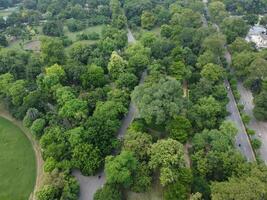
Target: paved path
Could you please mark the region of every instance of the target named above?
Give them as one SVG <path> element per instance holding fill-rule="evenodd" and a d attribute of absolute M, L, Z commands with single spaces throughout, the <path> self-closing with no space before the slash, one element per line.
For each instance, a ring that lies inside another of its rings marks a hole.
<path fill-rule="evenodd" d="M 83 176 L 79 170 L 73 170 L 72 174 L 76 177 L 79 182 L 80 186 L 80 191 L 79 200 L 93 200 L 94 193 L 105 184 L 105 175 L 103 170 L 95 175 L 96 176 Z M 119 139 L 123 138 L 127 130 L 127 129 L 135 117 L 137 112 L 137 110 L 132 101 L 131 103 L 130 101 L 129 110 L 127 114 L 122 121 L 122 123 L 117 136 Z M 136 41 L 130 29 L 128 29 L 128 35 L 127 33 L 128 39 L 128 43 L 135 43 Z M 147 75 L 147 71 L 145 70 L 142 74 L 139 84 L 141 84 L 144 82 L 145 78 Z"/>
<path fill-rule="evenodd" d="M 234 97 L 229 83 L 227 79 L 224 81 L 225 87 L 225 88 L 229 88 L 227 91 L 227 95 L 229 99 L 229 103 L 227 105 L 227 111 L 231 114 L 226 118 L 235 124 L 238 130 L 238 134 L 237 134 L 235 143 L 237 148 L 239 149 L 241 153 L 245 156 L 248 161 L 255 161 L 255 156 L 250 142 L 244 125 L 241 117 Z M 231 56 L 227 48 L 225 48 L 225 57 L 229 67 L 231 64 Z M 205 10 L 207 15 L 210 16 L 209 11 L 207 5 L 207 0 L 203 0 Z M 219 33 L 220 30 L 217 24 L 213 24 L 213 25 Z M 204 17 L 203 21 L 203 25 L 207 27 L 207 21 Z"/>
<path fill-rule="evenodd" d="M 251 120 L 248 126 L 248 127 L 256 132 L 256 133 L 255 137 L 262 141 L 262 145 L 260 149 L 260 155 L 262 160 L 267 164 L 267 123 L 266 121 L 264 122 L 259 121 L 254 117 L 253 112 L 254 105 L 253 101 L 253 97 L 252 92 L 243 87 L 242 83 L 239 82 L 238 85 L 238 90 L 241 96 L 240 103 L 242 103 L 244 106 L 244 112 L 251 117 Z"/>

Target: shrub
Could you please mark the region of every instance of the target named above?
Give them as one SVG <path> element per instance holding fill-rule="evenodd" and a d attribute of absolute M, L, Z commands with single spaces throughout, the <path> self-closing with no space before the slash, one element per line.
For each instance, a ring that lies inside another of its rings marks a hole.
<path fill-rule="evenodd" d="M 259 139 L 256 138 L 252 140 L 251 143 L 252 147 L 256 150 L 260 149 L 262 143 L 261 142 Z"/>

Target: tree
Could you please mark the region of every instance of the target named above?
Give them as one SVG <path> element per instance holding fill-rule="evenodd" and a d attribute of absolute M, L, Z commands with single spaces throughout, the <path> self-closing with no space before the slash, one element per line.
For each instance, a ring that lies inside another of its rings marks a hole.
<path fill-rule="evenodd" d="M 9 91 L 9 89 L 11 85 L 14 81 L 14 77 L 13 75 L 9 73 L 4 73 L 6 74 L 1 74 L 0 77 L 0 94 L 3 95 L 7 96 Z"/>
<path fill-rule="evenodd" d="M 66 118 L 70 120 L 75 120 L 76 122 L 80 122 L 85 119 L 86 119 L 87 115 L 87 104 L 85 101 L 78 99 L 74 98 L 76 99 L 72 99 L 66 102 L 65 103 L 59 111 L 59 116 L 63 118 Z"/>
<path fill-rule="evenodd" d="M 20 106 L 23 102 L 24 95 L 25 97 L 27 93 L 26 85 L 26 81 L 24 80 L 18 80 L 16 81 L 9 86 L 8 95 L 9 96 L 11 97 L 12 103 L 16 106 Z"/>
<path fill-rule="evenodd" d="M 253 112 L 255 116 L 258 120 L 266 120 L 267 118 L 267 103 L 266 105 L 267 99 L 267 91 L 263 91 L 258 95 L 256 96 L 254 100 L 255 106 Z"/>
<path fill-rule="evenodd" d="M 164 124 L 166 121 L 175 116 L 181 111 L 182 107 L 182 92 L 180 83 L 174 79 L 170 78 L 160 78 L 157 82 L 153 83 L 151 82 L 147 82 L 142 85 L 136 87 L 131 96 L 139 111 L 141 117 L 145 119 L 148 124 L 155 123 L 158 125 Z"/>
<path fill-rule="evenodd" d="M 219 102 L 214 99 L 214 97 L 210 96 L 208 97 L 204 97 L 199 99 L 197 104 L 194 105 L 191 110 L 190 113 L 191 118 L 195 123 L 196 128 L 200 129 L 201 130 L 205 128 L 214 128 L 219 125 L 220 120 L 224 117 L 222 112 L 222 108 Z"/>
<path fill-rule="evenodd" d="M 218 82 L 223 80 L 224 76 L 224 71 L 222 67 L 218 65 L 210 63 L 206 65 L 205 65 L 201 71 L 201 77 L 207 80 L 212 84 L 218 83 Z"/>
<path fill-rule="evenodd" d="M 255 177 L 251 176 L 253 177 L 232 178 L 230 178 L 228 182 L 224 182 L 218 183 L 220 182 L 215 182 L 211 184 L 212 199 L 217 200 L 224 200 L 239 199 L 246 200 L 257 199 L 259 200 L 266 196 L 266 182 L 265 184 L 257 177 Z"/>
<path fill-rule="evenodd" d="M 171 65 L 169 70 L 169 74 L 175 78 L 175 79 L 179 81 L 186 80 L 191 77 L 191 72 L 190 68 L 183 63 L 184 62 L 179 61 L 177 62 L 175 62 Z"/>
<path fill-rule="evenodd" d="M 60 39 L 54 38 L 43 37 L 41 40 L 41 58 L 44 63 L 49 66 L 49 65 L 58 64 L 63 64 L 65 60 L 64 47 L 62 42 Z"/>
<path fill-rule="evenodd" d="M 225 18 L 229 15 L 228 14 L 226 10 L 225 6 L 222 2 L 218 1 L 213 1 L 215 2 L 211 2 L 208 7 L 211 17 L 212 21 L 218 24 L 220 24 L 223 20 Z"/>
<path fill-rule="evenodd" d="M 248 76 L 248 70 L 247 70 L 250 65 L 255 59 L 256 56 L 254 52 L 244 51 L 243 51 L 240 53 L 234 54 L 232 58 L 232 66 L 235 70 L 235 74 L 240 78 L 244 78 Z"/>
<path fill-rule="evenodd" d="M 138 82 L 138 78 L 132 73 L 124 73 L 120 74 L 118 78 L 115 82 L 116 87 L 117 87 L 121 89 L 126 89 L 133 90 L 135 86 L 136 86 Z"/>
<path fill-rule="evenodd" d="M 165 186 L 176 181 L 177 181 L 179 170 L 185 166 L 184 153 L 184 149 L 182 144 L 175 140 L 169 139 L 165 139 L 167 140 L 158 140 L 157 143 L 156 143 L 151 146 L 150 153 L 151 159 L 150 157 L 149 166 L 153 169 L 158 169 L 160 172 L 160 181 L 163 186 Z"/>
<path fill-rule="evenodd" d="M 121 200 L 122 198 L 122 194 L 118 188 L 116 186 L 108 184 L 105 184 L 103 188 L 97 190 L 95 194 L 94 195 L 94 200 Z"/>
<path fill-rule="evenodd" d="M 53 21 L 50 21 L 46 22 L 43 26 L 43 33 L 48 36 L 55 36 L 57 37 L 62 36 L 64 35 L 62 23 L 60 22 Z"/>
<path fill-rule="evenodd" d="M 106 157 L 105 166 L 105 170 L 107 181 L 107 183 L 116 184 L 120 184 L 125 187 L 129 187 L 132 183 L 133 182 L 132 175 L 136 169 L 137 164 L 137 160 L 136 159 L 131 152 L 127 151 L 122 151 L 118 156 L 114 157 L 115 156 L 110 156 Z"/>
<path fill-rule="evenodd" d="M 31 127 L 32 123 L 40 116 L 40 114 L 38 110 L 34 108 L 29 108 L 27 111 L 27 112 L 23 120 L 23 125 L 28 128 Z"/>
<path fill-rule="evenodd" d="M 202 46 L 203 46 L 205 50 L 208 50 L 214 53 L 217 57 L 222 55 L 224 51 L 224 46 L 226 42 L 225 36 L 219 33 L 216 33 L 212 35 L 207 37 L 203 42 Z"/>
<path fill-rule="evenodd" d="M 267 77 L 267 62 L 265 59 L 261 58 L 256 58 L 250 65 L 247 69 L 248 75 L 247 74 L 247 78 L 244 82 L 245 86 L 251 88 L 253 92 L 254 91 L 256 92 L 260 91 L 261 84 L 263 79 L 266 77 Z"/>
<path fill-rule="evenodd" d="M 146 133 L 138 132 L 134 130 L 130 129 L 131 130 L 128 130 L 124 138 L 123 146 L 124 150 L 132 152 L 136 158 L 140 161 L 141 160 L 147 160 L 149 156 L 148 156 L 150 148 L 152 144 L 152 137 Z"/>
<path fill-rule="evenodd" d="M 7 40 L 5 36 L 6 35 L 0 34 L 0 46 L 6 47 L 8 44 Z"/>
<path fill-rule="evenodd" d="M 249 27 L 248 25 L 242 18 L 238 17 L 229 17 L 224 19 L 221 25 L 221 31 L 226 35 L 227 41 L 228 43 L 232 43 L 237 37 L 244 37 L 246 36 L 249 29 Z"/>
<path fill-rule="evenodd" d="M 138 43 L 130 44 L 128 47 L 125 52 L 128 62 L 129 68 L 136 74 L 138 74 L 145 69 L 146 69 L 150 62 L 150 56 L 151 52 L 149 48 L 143 46 L 141 43 L 137 42 Z M 147 42 L 149 43 L 148 40 Z"/>
<path fill-rule="evenodd" d="M 156 20 L 153 14 L 154 13 L 152 13 L 148 11 L 144 11 L 141 16 L 141 20 L 142 28 L 150 30 L 154 27 Z"/>
<path fill-rule="evenodd" d="M 165 24 L 161 26 L 161 29 L 160 33 L 162 37 L 170 38 L 172 34 L 172 27 L 169 25 Z"/>
<path fill-rule="evenodd" d="M 192 130 L 190 129 L 192 129 L 190 121 L 186 118 L 182 116 L 176 116 L 175 118 L 170 121 L 167 125 L 166 130 L 168 131 L 170 138 L 171 138 L 178 141 L 182 143 L 184 143 L 187 141 L 188 137 L 190 134 Z"/>
<path fill-rule="evenodd" d="M 83 174 L 89 176 L 89 175 L 93 175 L 100 166 L 101 162 L 100 152 L 97 148 L 90 144 L 84 143 L 79 143 L 73 148 L 72 155 L 72 162 L 74 167 L 81 169 L 81 170 Z"/>
<path fill-rule="evenodd" d="M 164 199 L 167 200 L 187 200 L 188 198 L 188 193 L 187 189 L 184 185 L 179 182 L 177 182 L 175 183 L 170 185 L 166 187 L 165 191 L 164 192 Z"/>
<path fill-rule="evenodd" d="M 240 53 L 244 51 L 247 51 L 248 52 L 253 50 L 253 48 L 251 44 L 246 41 L 246 40 L 240 37 L 238 37 L 229 45 L 229 49 L 232 54 L 236 53 Z"/>
<path fill-rule="evenodd" d="M 123 60 L 123 58 L 122 57 L 118 55 L 118 53 L 114 51 L 111 56 L 108 66 L 108 69 L 110 74 L 113 79 L 117 79 L 118 78 L 120 74 L 125 73 L 127 71 L 127 67 L 128 65 L 127 61 Z"/>
<path fill-rule="evenodd" d="M 49 185 L 45 185 L 42 189 L 37 192 L 37 199 L 40 200 L 47 200 L 56 199 L 58 195 L 58 192 L 57 188 L 56 188 L 53 186 Z"/>
<path fill-rule="evenodd" d="M 104 70 L 100 67 L 96 65 L 93 64 L 87 67 L 87 71 L 83 74 L 81 76 L 81 81 L 84 88 L 101 87 L 106 83 L 105 75 L 104 74 Z"/>
<path fill-rule="evenodd" d="M 171 20 L 171 24 L 174 25 L 178 25 L 182 27 L 198 28 L 202 26 L 202 22 L 200 13 L 198 12 L 194 12 L 193 10 L 185 8 L 181 10 L 181 13 L 175 13 L 172 18 Z"/>
<path fill-rule="evenodd" d="M 31 132 L 38 138 L 40 138 L 42 136 L 44 128 L 46 123 L 45 119 L 39 118 L 40 119 L 36 119 L 35 122 L 34 120 L 30 128 Z"/>

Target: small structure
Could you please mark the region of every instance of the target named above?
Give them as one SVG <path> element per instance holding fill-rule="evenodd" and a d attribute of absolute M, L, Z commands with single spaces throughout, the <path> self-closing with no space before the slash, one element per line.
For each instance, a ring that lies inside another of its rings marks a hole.
<path fill-rule="evenodd" d="M 267 48 L 267 29 L 260 25 L 256 25 L 252 27 L 251 27 L 246 37 L 246 41 L 255 43 L 256 44 L 256 48 L 260 49 L 263 48 Z"/>

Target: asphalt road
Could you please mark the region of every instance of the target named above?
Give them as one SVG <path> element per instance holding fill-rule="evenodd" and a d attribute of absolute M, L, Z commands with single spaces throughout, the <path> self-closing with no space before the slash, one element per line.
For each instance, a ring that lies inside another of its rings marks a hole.
<path fill-rule="evenodd" d="M 227 105 L 227 110 L 230 114 L 227 118 L 227 119 L 235 124 L 238 130 L 238 135 L 237 133 L 235 144 L 236 144 L 236 148 L 238 148 L 241 153 L 245 156 L 247 160 L 252 162 L 255 161 L 255 156 L 253 151 L 244 125 L 242 120 L 238 109 L 231 89 L 228 81 L 226 80 L 225 79 L 225 84 L 226 88 L 229 88 L 228 93 L 229 102 Z"/>
<path fill-rule="evenodd" d="M 262 145 L 260 149 L 260 155 L 262 160 L 267 164 L 267 123 L 266 121 L 264 122 L 259 121 L 254 117 L 253 112 L 254 105 L 253 101 L 253 97 L 252 92 L 243 87 L 243 86 L 241 82 L 239 82 L 238 85 L 238 90 L 241 96 L 240 101 L 244 106 L 244 112 L 251 117 L 251 120 L 248 126 L 248 127 L 256 132 L 256 134 L 254 137 L 258 138 L 262 143 Z"/>
<path fill-rule="evenodd" d="M 238 135 L 237 133 L 235 144 L 237 149 L 245 156 L 248 161 L 255 161 L 255 156 L 250 142 L 244 125 L 242 120 L 234 97 L 229 83 L 227 79 L 224 81 L 225 87 L 227 90 L 227 95 L 229 99 L 229 103 L 227 105 L 227 110 L 229 113 L 229 117 L 228 115 L 227 119 L 235 124 L 238 130 Z M 231 56 L 227 48 L 225 48 L 225 57 L 229 66 L 231 65 Z M 207 6 L 208 0 L 203 0 L 204 8 L 206 12 L 206 13 L 209 17 L 209 11 Z M 203 18 L 203 25 L 206 26 L 208 25 L 206 18 Z M 219 33 L 220 30 L 217 24 L 213 24 L 213 25 Z"/>
<path fill-rule="evenodd" d="M 79 183 L 80 187 L 80 191 L 79 200 L 93 200 L 93 197 L 96 191 L 103 186 L 106 180 L 105 175 L 103 170 L 95 175 L 96 176 L 83 176 L 79 170 L 73 170 L 72 174 L 76 177 Z M 130 102 L 129 110 L 127 114 L 122 121 L 122 123 L 117 136 L 119 139 L 123 138 L 127 130 L 127 129 L 135 117 L 137 112 L 137 110 L 133 103 L 134 102 Z M 128 29 L 128 35 L 127 33 L 128 39 L 128 43 L 132 43 L 136 42 L 136 41 L 130 29 Z M 147 71 L 143 71 L 139 84 L 143 83 L 147 74 Z"/>

